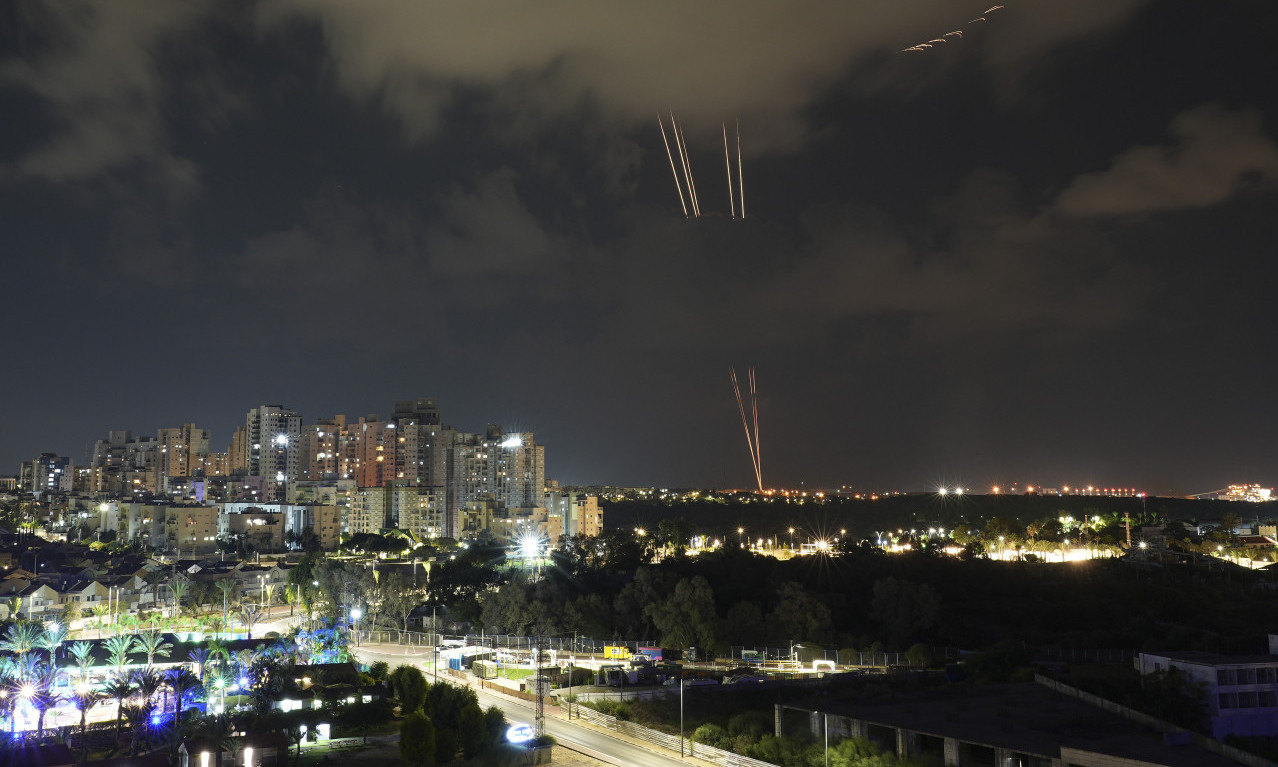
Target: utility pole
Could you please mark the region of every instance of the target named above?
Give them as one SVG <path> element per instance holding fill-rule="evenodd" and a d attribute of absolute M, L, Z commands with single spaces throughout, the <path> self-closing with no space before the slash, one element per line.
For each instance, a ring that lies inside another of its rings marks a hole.
<path fill-rule="evenodd" d="M 536 638 L 535 664 L 533 680 L 536 686 L 536 699 L 535 732 L 536 738 L 540 742 L 544 732 L 544 693 L 543 684 L 544 678 L 541 673 L 542 659 L 542 636 L 539 631 Z"/>

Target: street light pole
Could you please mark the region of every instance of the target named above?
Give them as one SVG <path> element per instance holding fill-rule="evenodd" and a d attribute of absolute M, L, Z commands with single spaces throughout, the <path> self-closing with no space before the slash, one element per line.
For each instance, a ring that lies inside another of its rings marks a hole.
<path fill-rule="evenodd" d="M 684 758 L 684 681 L 681 672 L 680 674 L 680 755 L 680 759 Z"/>

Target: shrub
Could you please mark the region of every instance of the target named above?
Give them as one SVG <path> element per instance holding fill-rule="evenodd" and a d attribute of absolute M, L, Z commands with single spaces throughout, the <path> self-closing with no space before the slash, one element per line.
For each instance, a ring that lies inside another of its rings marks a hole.
<path fill-rule="evenodd" d="M 406 716 L 400 728 L 400 748 L 402 762 L 409 767 L 432 767 L 436 762 L 436 753 L 435 730 L 430 720 L 421 713 L 415 711 Z"/>
<path fill-rule="evenodd" d="M 459 739 L 463 754 L 467 759 L 471 759 L 478 755 L 485 747 L 486 736 L 485 717 L 484 713 L 478 706 L 472 704 L 463 709 L 459 718 Z"/>
<path fill-rule="evenodd" d="M 458 736 L 454 730 L 440 726 L 435 733 L 435 763 L 442 764 L 453 761 L 459 749 Z"/>
<path fill-rule="evenodd" d="M 490 748 L 503 742 L 508 725 L 504 713 L 497 706 L 492 706 L 484 713 L 484 720 L 486 735 L 485 748 Z"/>
<path fill-rule="evenodd" d="M 745 735 L 756 741 L 764 734 L 772 731 L 774 724 L 771 717 L 760 711 L 747 711 L 733 716 L 729 719 L 727 730 L 729 735 L 734 736 Z"/>
<path fill-rule="evenodd" d="M 378 683 L 386 681 L 389 671 L 389 664 L 384 661 L 376 661 L 369 666 L 368 674 Z"/>
<path fill-rule="evenodd" d="M 426 699 L 429 687 L 422 672 L 414 666 L 402 665 L 390 673 L 389 678 L 394 695 L 400 702 L 401 712 L 407 714 L 421 709 Z"/>
<path fill-rule="evenodd" d="M 714 723 L 707 723 L 696 728 L 691 737 L 694 742 L 700 743 L 719 748 L 729 748 L 731 745 L 731 739 L 724 728 Z"/>

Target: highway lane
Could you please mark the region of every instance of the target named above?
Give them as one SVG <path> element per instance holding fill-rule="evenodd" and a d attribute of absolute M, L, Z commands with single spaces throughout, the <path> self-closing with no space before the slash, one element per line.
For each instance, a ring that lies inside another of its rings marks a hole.
<path fill-rule="evenodd" d="M 591 728 L 548 715 L 544 721 L 545 731 L 562 744 L 583 746 L 606 756 L 619 765 L 636 765 L 640 767 L 687 767 L 689 762 L 648 749 Z M 532 725 L 536 709 L 532 702 L 512 698 L 472 687 L 476 692 L 484 709 L 495 704 L 511 722 Z M 386 661 L 390 666 L 407 663 L 419 664 L 434 659 L 422 657 L 430 654 L 413 647 L 414 654 L 406 655 L 392 644 L 353 648 L 361 662 Z M 448 682 L 459 683 L 455 678 L 449 677 Z M 431 674 L 427 673 L 428 680 L 432 680 Z"/>

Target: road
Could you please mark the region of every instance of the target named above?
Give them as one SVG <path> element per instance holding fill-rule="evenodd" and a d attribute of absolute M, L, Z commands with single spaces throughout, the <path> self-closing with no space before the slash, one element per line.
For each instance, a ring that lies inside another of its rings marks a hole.
<path fill-rule="evenodd" d="M 687 767 L 689 761 L 665 755 L 582 725 L 547 715 L 544 722 L 545 731 L 562 744 L 582 746 L 605 755 L 620 765 L 636 765 L 640 767 Z M 494 705 L 504 712 L 511 722 L 532 725 L 535 714 L 534 703 L 473 688 L 484 708 Z M 430 662 L 423 656 L 432 655 L 415 647 L 408 656 L 393 644 L 352 648 L 361 662 L 385 661 L 393 668 L 398 664 Z M 449 677 L 449 682 L 458 683 L 457 679 Z"/>

